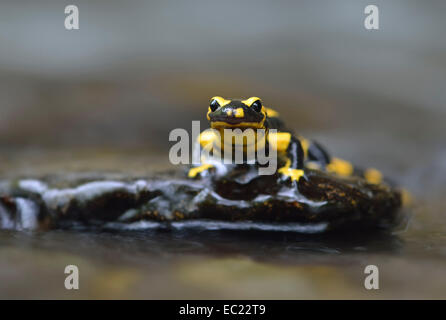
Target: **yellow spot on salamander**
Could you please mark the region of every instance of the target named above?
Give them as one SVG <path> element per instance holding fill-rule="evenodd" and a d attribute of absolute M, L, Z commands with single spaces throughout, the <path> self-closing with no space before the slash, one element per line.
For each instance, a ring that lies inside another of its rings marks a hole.
<path fill-rule="evenodd" d="M 304 152 L 304 158 L 306 159 L 308 156 L 308 151 L 310 144 L 310 142 L 306 139 L 301 136 L 300 135 L 299 140 L 301 143 L 302 148 Z"/>
<path fill-rule="evenodd" d="M 210 121 L 210 117 L 211 109 L 209 106 L 208 111 L 206 115 L 207 120 Z"/>
<path fill-rule="evenodd" d="M 291 139 L 291 134 L 287 132 L 280 132 L 276 133 L 272 133 L 268 135 L 268 141 L 275 150 L 283 152 L 287 149 Z"/>
<path fill-rule="evenodd" d="M 209 164 L 204 164 L 198 167 L 192 168 L 191 168 L 188 173 L 188 177 L 190 178 L 194 178 L 200 173 L 213 167 L 213 165 Z"/>
<path fill-rule="evenodd" d="M 286 176 L 291 178 L 292 181 L 299 181 L 300 178 L 304 175 L 304 171 L 299 169 L 283 168 L 281 168 L 277 171 L 280 173 Z"/>
<path fill-rule="evenodd" d="M 257 97 L 249 97 L 251 98 L 241 101 L 243 103 L 249 107 L 256 101 L 261 99 Z"/>
<path fill-rule="evenodd" d="M 278 169 L 278 173 L 279 173 L 287 177 L 290 177 L 292 181 L 299 181 L 300 178 L 304 175 L 304 171 L 299 169 L 294 169 L 290 168 L 290 164 L 291 164 L 290 160 L 288 159 L 284 167 Z"/>
<path fill-rule="evenodd" d="M 279 113 L 276 111 L 270 108 L 265 108 L 265 109 L 267 113 L 268 117 L 279 117 Z"/>
<path fill-rule="evenodd" d="M 309 169 L 313 169 L 320 170 L 321 168 L 320 164 L 316 162 L 307 162 L 305 165 L 305 167 Z"/>
<path fill-rule="evenodd" d="M 244 117 L 244 113 L 243 108 L 237 108 L 235 111 L 235 117 L 238 118 L 242 118 Z"/>
<path fill-rule="evenodd" d="M 412 194 L 406 189 L 403 188 L 401 191 L 401 195 L 402 205 L 405 207 L 412 205 L 414 201 L 413 198 Z"/>
<path fill-rule="evenodd" d="M 382 175 L 380 171 L 379 171 L 375 169 L 371 168 L 366 170 L 365 169 L 364 175 L 365 179 L 370 183 L 373 184 L 377 184 L 381 183 L 382 179 Z"/>
<path fill-rule="evenodd" d="M 206 130 L 201 133 L 198 138 L 200 145 L 204 148 L 207 146 L 212 145 L 212 143 L 216 140 L 217 136 L 215 132 L 212 130 Z"/>
<path fill-rule="evenodd" d="M 326 166 L 327 170 L 334 173 L 338 174 L 342 176 L 350 176 L 353 172 L 353 165 L 349 162 L 342 159 L 336 158 L 332 158 L 331 162 Z"/>
<path fill-rule="evenodd" d="M 219 96 L 213 96 L 215 97 L 211 98 L 211 102 L 212 100 L 216 100 L 220 106 L 221 107 L 222 107 L 230 103 L 231 101 L 232 100 L 228 100 L 223 98 Z"/>
<path fill-rule="evenodd" d="M 232 115 L 232 109 L 227 109 L 226 112 L 227 115 L 230 116 Z"/>
<path fill-rule="evenodd" d="M 264 129 L 264 122 L 243 122 L 236 124 L 230 124 L 226 122 L 222 121 L 218 121 L 214 122 L 211 122 L 211 128 L 217 129 L 222 128 L 245 128 L 260 129 Z"/>

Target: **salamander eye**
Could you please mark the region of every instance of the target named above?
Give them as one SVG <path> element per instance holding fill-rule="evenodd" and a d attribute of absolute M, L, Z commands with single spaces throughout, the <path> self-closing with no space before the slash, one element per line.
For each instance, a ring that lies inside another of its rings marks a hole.
<path fill-rule="evenodd" d="M 219 108 L 220 106 L 217 100 L 216 99 L 212 99 L 214 100 L 211 100 L 210 104 L 210 108 L 213 113 L 216 109 L 217 111 L 218 106 Z"/>
<path fill-rule="evenodd" d="M 257 100 L 251 104 L 251 108 L 252 108 L 257 112 L 261 112 L 262 108 L 262 104 L 260 100 Z"/>

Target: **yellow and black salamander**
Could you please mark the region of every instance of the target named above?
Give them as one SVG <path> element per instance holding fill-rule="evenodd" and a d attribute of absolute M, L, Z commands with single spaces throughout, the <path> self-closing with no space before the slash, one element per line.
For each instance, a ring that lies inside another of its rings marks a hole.
<path fill-rule="evenodd" d="M 304 168 L 315 168 L 328 171 L 342 176 L 361 175 L 370 183 L 376 184 L 382 182 L 382 174 L 376 169 L 361 170 L 356 168 L 349 162 L 329 155 L 317 142 L 308 140 L 301 136 L 293 135 L 291 131 L 286 128 L 277 111 L 264 106 L 260 98 L 256 97 L 251 97 L 247 99 L 226 99 L 219 96 L 211 98 L 207 114 L 211 128 L 220 132 L 220 136 L 216 135 L 214 131 L 203 131 L 198 138 L 198 142 L 202 148 L 210 145 L 217 146 L 222 150 L 226 146 L 221 140 L 225 129 L 263 129 L 264 134 L 261 138 L 257 137 L 255 144 L 255 149 L 270 147 L 276 149 L 280 164 L 276 172 L 287 178 L 297 182 L 304 175 Z M 208 159 L 201 159 L 200 165 L 191 168 L 188 173 L 188 178 L 194 178 L 215 167 Z"/>

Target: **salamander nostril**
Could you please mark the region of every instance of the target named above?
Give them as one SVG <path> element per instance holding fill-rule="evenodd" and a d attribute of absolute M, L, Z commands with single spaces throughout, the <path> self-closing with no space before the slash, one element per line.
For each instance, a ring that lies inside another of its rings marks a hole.
<path fill-rule="evenodd" d="M 244 117 L 244 113 L 243 108 L 237 108 L 235 111 L 235 117 L 240 118 Z"/>

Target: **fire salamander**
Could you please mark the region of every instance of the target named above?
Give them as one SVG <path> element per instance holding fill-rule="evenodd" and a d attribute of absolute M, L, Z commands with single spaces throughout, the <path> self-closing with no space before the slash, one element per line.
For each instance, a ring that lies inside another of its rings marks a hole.
<path fill-rule="evenodd" d="M 304 168 L 324 170 L 345 177 L 356 175 L 364 177 L 369 183 L 376 184 L 382 182 L 382 173 L 375 169 L 362 170 L 354 167 L 350 162 L 329 155 L 321 145 L 314 141 L 308 140 L 301 136 L 295 135 L 287 129 L 281 120 L 277 111 L 264 106 L 260 98 L 252 97 L 244 100 L 238 99 L 227 99 L 217 96 L 211 99 L 207 114 L 211 128 L 220 132 L 220 137 L 211 131 L 203 131 L 198 138 L 198 142 L 201 148 L 206 148 L 210 146 L 217 147 L 223 150 L 226 145 L 222 142 L 224 135 L 224 129 L 263 129 L 264 135 L 260 137 L 256 135 L 255 150 L 272 147 L 276 150 L 279 164 L 277 171 L 283 178 L 298 182 L 304 175 Z M 215 165 L 209 159 L 203 158 L 199 166 L 192 167 L 188 173 L 188 178 L 195 178 L 213 169 Z"/>

